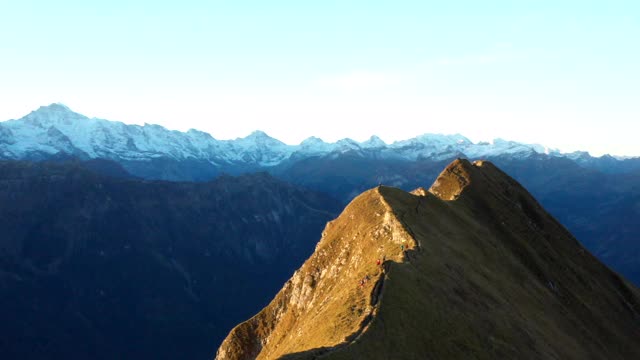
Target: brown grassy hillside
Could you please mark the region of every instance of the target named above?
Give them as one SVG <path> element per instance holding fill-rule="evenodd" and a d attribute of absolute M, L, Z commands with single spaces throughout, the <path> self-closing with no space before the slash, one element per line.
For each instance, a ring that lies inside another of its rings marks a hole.
<path fill-rule="evenodd" d="M 355 359 L 494 359 L 498 358 L 539 359 L 640 359 L 640 303 L 638 290 L 596 260 L 516 182 L 490 163 L 456 160 L 445 169 L 429 190 L 419 189 L 411 193 L 388 187 L 378 187 L 357 197 L 336 220 L 328 224 L 314 254 L 293 277 L 270 304 L 256 316 L 233 329 L 218 351 L 217 359 Z M 375 264 L 380 257 L 386 260 L 381 268 Z M 360 286 L 360 280 L 368 276 L 371 280 Z"/>

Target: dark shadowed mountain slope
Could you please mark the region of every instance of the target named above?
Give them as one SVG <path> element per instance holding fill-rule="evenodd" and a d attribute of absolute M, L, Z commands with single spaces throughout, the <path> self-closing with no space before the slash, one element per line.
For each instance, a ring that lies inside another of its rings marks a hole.
<path fill-rule="evenodd" d="M 383 186 L 367 191 L 352 201 L 338 218 L 328 224 L 314 253 L 286 284 L 270 304 L 253 318 L 237 326 L 224 341 L 217 354 L 218 359 L 576 359 L 632 359 L 640 356 L 637 338 L 640 334 L 640 292 L 590 254 L 515 181 L 490 163 L 456 160 L 444 170 L 428 191 L 421 188 L 411 193 Z"/>
<path fill-rule="evenodd" d="M 0 166 L 0 352 L 5 359 L 149 359 L 207 358 L 232 326 L 264 306 L 281 285 L 312 251 L 321 229 L 337 207 L 336 202 L 324 195 L 294 187 L 264 174 L 236 177 L 224 176 L 210 183 L 177 183 L 128 180 L 104 176 L 85 170 L 81 163 L 69 164 L 2 162 Z"/>
<path fill-rule="evenodd" d="M 410 161 L 394 159 L 380 159 L 364 157 L 357 153 L 352 151 L 333 156 L 321 156 L 303 159 L 276 167 L 270 170 L 273 174 L 289 182 L 327 193 L 336 198 L 341 200 L 346 204 L 359 194 L 375 186 L 382 184 L 402 188 L 414 188 L 422 184 L 431 182 L 442 168 L 452 160 L 424 160 Z"/>
<path fill-rule="evenodd" d="M 625 174 L 607 174 L 594 170 L 583 168 L 565 159 L 534 158 L 527 163 L 502 157 L 494 159 L 495 163 L 523 184 L 549 212 L 568 228 L 583 245 L 606 264 L 622 274 L 637 285 L 640 284 L 640 171 L 631 171 Z"/>

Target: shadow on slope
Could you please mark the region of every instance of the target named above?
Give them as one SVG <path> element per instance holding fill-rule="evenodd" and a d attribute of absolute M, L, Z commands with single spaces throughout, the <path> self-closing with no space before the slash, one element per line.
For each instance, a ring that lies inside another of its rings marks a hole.
<path fill-rule="evenodd" d="M 587 251 L 516 182 L 489 163 L 477 162 L 472 165 L 463 159 L 455 162 L 444 171 L 428 192 L 422 191 L 422 196 L 409 194 L 397 189 L 381 187 L 380 192 L 406 230 L 418 244 L 419 251 L 411 252 L 406 263 L 390 263 L 379 308 L 368 328 L 356 340 L 341 347 L 307 350 L 285 355 L 284 359 L 350 359 L 357 358 L 380 359 L 485 359 L 506 358 L 627 359 L 640 357 L 640 348 L 635 340 L 640 333 L 639 291 L 603 265 Z"/>
<path fill-rule="evenodd" d="M 208 183 L 176 183 L 113 178 L 86 171 L 78 164 L 0 162 L 0 330 L 0 352 L 6 358 L 24 359 L 65 358 L 69 359 L 204 358 L 210 355 L 232 326 L 264 306 L 290 274 L 312 251 L 322 226 L 334 216 L 326 209 L 337 209 L 337 203 L 326 196 L 289 185 L 264 174 L 235 177 L 226 176 Z"/>

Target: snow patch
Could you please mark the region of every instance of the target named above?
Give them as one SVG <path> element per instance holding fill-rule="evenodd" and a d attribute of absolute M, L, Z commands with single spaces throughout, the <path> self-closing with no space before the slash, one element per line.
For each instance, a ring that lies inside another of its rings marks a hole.
<path fill-rule="evenodd" d="M 0 123 L 0 153 L 6 157 L 19 159 L 28 157 L 32 154 L 47 154 L 66 153 L 98 158 L 126 160 L 148 160 L 165 157 L 178 160 L 195 159 L 218 165 L 233 164 L 260 166 L 275 166 L 293 157 L 318 156 L 338 157 L 340 153 L 355 151 L 361 156 L 374 156 L 378 158 L 413 160 L 426 158 L 433 159 L 446 159 L 454 157 L 483 158 L 504 155 L 515 157 L 525 157 L 534 154 L 546 154 L 552 156 L 565 156 L 574 160 L 589 159 L 590 154 L 582 152 L 567 154 L 536 144 L 525 144 L 496 138 L 491 143 L 485 142 L 474 143 L 462 135 L 424 134 L 411 139 L 399 141 L 388 144 L 375 135 L 362 143 L 346 138 L 333 143 L 328 143 L 317 137 L 311 137 L 296 145 L 288 145 L 271 137 L 262 131 L 255 131 L 246 137 L 233 140 L 218 140 L 207 133 L 193 129 L 186 132 L 169 130 L 160 125 L 148 124 L 142 126 L 88 117 L 74 112 L 64 105 L 56 103 L 39 109 L 18 120 L 10 120 Z"/>

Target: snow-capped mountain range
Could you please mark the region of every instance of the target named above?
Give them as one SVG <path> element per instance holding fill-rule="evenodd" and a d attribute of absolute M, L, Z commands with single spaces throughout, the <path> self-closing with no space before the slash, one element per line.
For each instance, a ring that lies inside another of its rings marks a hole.
<path fill-rule="evenodd" d="M 275 166 L 291 158 L 318 156 L 343 153 L 351 151 L 380 158 L 414 160 L 423 158 L 444 159 L 459 156 L 478 158 L 507 155 L 520 157 L 542 152 L 554 156 L 570 156 L 541 146 L 497 139 L 490 143 L 474 143 L 462 135 L 426 134 L 410 139 L 387 144 L 375 135 L 365 142 L 358 142 L 351 139 L 343 139 L 331 144 L 311 136 L 298 145 L 288 145 L 258 130 L 246 137 L 233 140 L 217 140 L 207 133 L 196 130 L 184 132 L 170 130 L 158 125 L 129 125 L 119 122 L 87 117 L 74 112 L 61 103 L 41 107 L 20 119 L 0 122 L 0 157 L 7 159 L 36 159 L 59 154 L 67 154 L 86 159 L 101 158 L 129 161 L 140 161 L 164 158 L 179 160 L 204 160 L 214 165 L 243 164 L 264 167 Z"/>

